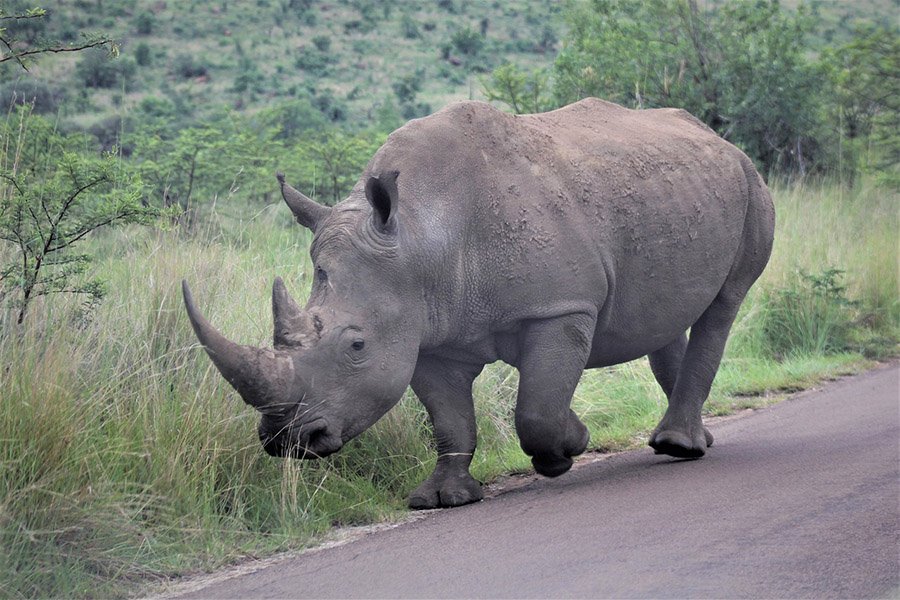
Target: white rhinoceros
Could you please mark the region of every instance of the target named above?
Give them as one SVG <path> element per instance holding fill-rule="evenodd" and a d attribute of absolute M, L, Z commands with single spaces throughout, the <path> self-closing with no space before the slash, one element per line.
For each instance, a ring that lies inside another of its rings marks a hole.
<path fill-rule="evenodd" d="M 198 312 L 185 285 L 185 301 L 194 330 L 220 372 L 248 403 L 263 412 L 258 434 L 267 453 L 315 459 L 332 453 L 386 414 L 410 385 L 431 416 L 438 449 L 437 469 L 410 496 L 411 507 L 459 506 L 482 498 L 481 488 L 468 470 L 477 441 L 471 384 L 487 363 L 502 360 L 521 372 L 514 420 L 521 444 L 538 473 L 552 477 L 566 472 L 588 443 L 588 431 L 568 406 L 583 369 L 619 364 L 648 354 L 653 373 L 669 399 L 668 409 L 648 443 L 659 452 L 678 457 L 702 457 L 713 440 L 701 421 L 701 409 L 718 368 L 730 328 L 745 295 L 767 264 L 773 242 L 774 212 L 771 197 L 749 158 L 682 109 L 630 110 L 593 98 L 544 114 L 512 116 L 480 102 L 460 102 L 402 127 L 377 151 L 349 197 L 332 208 L 319 205 L 279 179 L 284 198 L 300 223 L 316 233 L 310 250 L 316 273 L 307 307 L 300 309 L 277 278 L 273 289 L 274 350 L 238 345 L 221 336 Z"/>

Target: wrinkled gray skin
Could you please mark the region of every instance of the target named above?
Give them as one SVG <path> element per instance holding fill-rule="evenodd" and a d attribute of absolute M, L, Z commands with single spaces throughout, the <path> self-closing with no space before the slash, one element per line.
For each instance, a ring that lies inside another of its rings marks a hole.
<path fill-rule="evenodd" d="M 673 109 L 633 111 L 592 98 L 546 114 L 511 116 L 477 101 L 459 103 L 396 130 L 374 157 L 348 198 L 331 209 L 316 204 L 280 180 L 284 197 L 300 223 L 316 232 L 311 250 L 316 276 L 308 303 L 300 310 L 277 278 L 272 295 L 275 318 L 274 351 L 236 345 L 219 335 L 198 313 L 185 285 L 185 300 L 196 333 L 219 369 L 246 401 L 263 412 L 258 433 L 265 448 L 271 455 L 313 458 L 330 454 L 385 415 L 410 384 L 432 418 L 439 455 L 435 472 L 410 495 L 413 508 L 460 506 L 482 498 L 481 486 L 467 471 L 477 443 L 471 384 L 487 363 L 502 360 L 521 372 L 514 422 L 522 446 L 539 474 L 554 477 L 566 472 L 588 443 L 588 431 L 568 406 L 582 371 L 648 356 L 653 372 L 668 398 L 668 409 L 648 442 L 657 452 L 685 458 L 701 458 L 713 441 L 700 416 L 740 303 L 767 263 L 773 241 L 774 213 L 769 193 L 748 158 L 684 111 Z"/>

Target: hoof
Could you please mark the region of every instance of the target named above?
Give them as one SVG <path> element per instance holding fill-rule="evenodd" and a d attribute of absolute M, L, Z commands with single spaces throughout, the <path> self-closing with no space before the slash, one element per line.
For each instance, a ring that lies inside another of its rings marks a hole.
<path fill-rule="evenodd" d="M 567 472 L 573 464 L 572 458 L 568 457 L 557 457 L 535 456 L 532 460 L 533 467 L 537 473 L 546 477 L 557 477 Z"/>
<path fill-rule="evenodd" d="M 484 498 L 481 484 L 466 472 L 464 476 L 450 476 L 438 477 L 432 476 L 412 492 L 408 499 L 408 506 L 414 510 L 455 507 L 479 501 Z"/>
<path fill-rule="evenodd" d="M 649 445 L 655 450 L 656 454 L 664 454 L 678 458 L 695 459 L 703 457 L 707 446 L 712 444 L 712 436 L 705 431 L 705 437 L 703 443 L 696 443 L 687 435 L 681 431 L 673 430 L 664 430 L 656 433 L 650 439 Z"/>
<path fill-rule="evenodd" d="M 535 453 L 532 458 L 533 467 L 538 474 L 548 477 L 557 477 L 568 471 L 574 463 L 571 457 L 582 454 L 586 449 L 590 440 L 590 434 L 587 428 L 577 417 L 574 412 L 570 411 L 570 420 L 568 434 L 569 439 L 564 442 L 561 455 L 556 453 Z"/>

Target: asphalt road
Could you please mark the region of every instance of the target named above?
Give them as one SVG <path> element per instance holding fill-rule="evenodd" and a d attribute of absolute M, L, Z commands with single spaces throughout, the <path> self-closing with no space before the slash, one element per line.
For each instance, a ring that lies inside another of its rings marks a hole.
<path fill-rule="evenodd" d="M 667 597 L 840 598 L 897 597 L 900 587 L 900 372 L 896 364 L 837 382 L 750 415 L 711 426 L 717 442 L 702 461 L 680 461 L 654 455 L 650 449 L 625 453 L 584 465 L 555 480 L 539 479 L 472 506 L 433 512 L 420 520 L 365 536 L 352 542 L 275 563 L 255 572 L 215 582 L 182 596 L 186 598 L 574 597 L 595 598 Z"/>

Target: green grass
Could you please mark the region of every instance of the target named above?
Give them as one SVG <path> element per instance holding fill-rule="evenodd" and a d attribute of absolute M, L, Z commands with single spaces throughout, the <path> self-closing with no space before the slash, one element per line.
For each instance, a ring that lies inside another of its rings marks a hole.
<path fill-rule="evenodd" d="M 271 343 L 270 286 L 275 275 L 282 275 L 296 298 L 306 297 L 309 284 L 308 234 L 293 223 L 281 205 L 248 211 L 246 220 L 211 215 L 190 238 L 179 231 L 119 230 L 90 242 L 101 257 L 96 270 L 109 281 L 109 295 L 99 307 L 85 313 L 71 297 L 35 304 L 27 328 L 0 340 L 0 597 L 95 597 L 118 596 L 171 577 L 213 569 L 245 557 L 304 547 L 333 526 L 392 520 L 405 514 L 405 496 L 429 473 L 435 459 L 426 414 L 411 394 L 370 430 L 333 457 L 317 463 L 270 459 L 256 441 L 256 416 L 225 383 L 195 341 L 181 303 L 179 281 L 186 277 L 205 315 L 232 339 L 261 346 Z M 899 316 L 897 293 L 897 194 L 864 186 L 850 192 L 826 185 L 775 186 L 779 228 L 772 263 L 741 311 L 706 409 L 711 416 L 771 403 L 786 393 L 871 364 L 863 357 L 895 354 Z M 643 360 L 585 374 L 572 406 L 591 428 L 593 449 L 616 450 L 640 446 L 665 409 L 665 399 Z M 475 384 L 480 446 L 473 463 L 474 476 L 487 482 L 504 473 L 529 470 L 529 461 L 519 448 L 512 424 L 518 373 L 505 365 L 492 365 Z M 845 270 L 842 310 L 833 314 L 842 334 L 813 353 L 787 350 L 771 317 L 785 297 L 816 300 L 815 291 L 798 273 L 822 274 L 829 268 Z"/>

